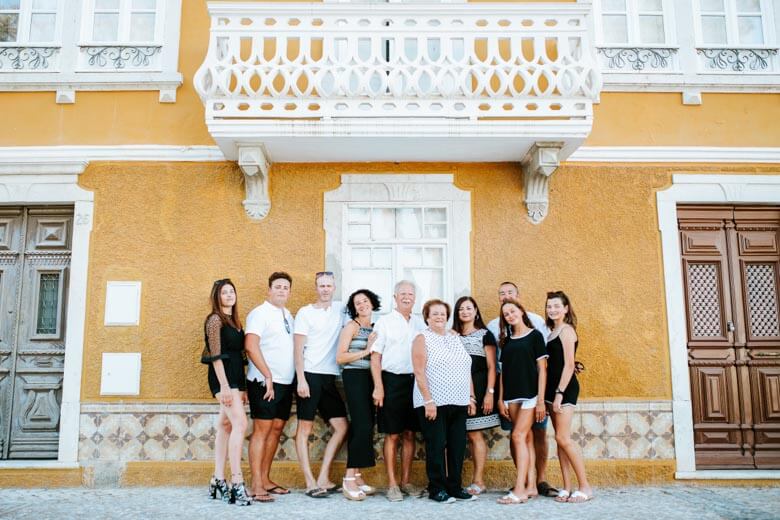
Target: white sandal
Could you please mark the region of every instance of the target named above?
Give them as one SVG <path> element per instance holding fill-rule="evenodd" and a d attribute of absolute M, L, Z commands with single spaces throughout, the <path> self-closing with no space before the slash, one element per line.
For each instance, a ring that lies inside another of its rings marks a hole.
<path fill-rule="evenodd" d="M 360 489 L 352 491 L 347 488 L 346 483 L 351 481 L 355 481 L 357 479 L 354 477 L 344 477 L 342 484 L 342 494 L 349 500 L 357 501 L 361 501 L 366 498 L 366 494 Z"/>
<path fill-rule="evenodd" d="M 465 490 L 470 494 L 474 496 L 480 495 L 484 493 L 485 492 L 485 488 L 480 487 L 479 485 L 475 483 L 471 483 Z"/>
<path fill-rule="evenodd" d="M 524 500 L 517 496 L 510 490 L 506 495 L 497 500 L 497 503 L 503 505 L 512 505 L 523 504 L 527 502 L 528 498 Z"/>
<path fill-rule="evenodd" d="M 366 495 L 368 496 L 372 496 L 376 494 L 377 490 L 374 486 L 372 486 L 365 484 L 361 484 L 363 485 L 359 485 L 360 490 Z M 362 477 L 361 473 L 356 473 L 354 474 L 356 479 Z"/>
<path fill-rule="evenodd" d="M 593 499 L 593 497 L 591 494 L 590 496 L 585 493 L 581 491 L 577 490 L 572 493 L 567 501 L 569 503 L 582 503 L 587 502 Z"/>
<path fill-rule="evenodd" d="M 571 495 L 569 491 L 564 489 L 561 489 L 558 493 L 554 500 L 559 503 L 566 503 Z"/>

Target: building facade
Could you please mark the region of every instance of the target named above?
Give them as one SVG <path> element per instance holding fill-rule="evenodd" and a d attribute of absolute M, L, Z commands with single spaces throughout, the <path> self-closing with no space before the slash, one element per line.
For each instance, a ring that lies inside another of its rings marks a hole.
<path fill-rule="evenodd" d="M 293 274 L 292 311 L 313 299 L 313 272 L 334 270 L 341 296 L 368 285 L 390 306 L 393 281 L 411 277 L 419 286 L 418 307 L 429 297 L 474 296 L 487 316 L 498 313 L 497 286 L 506 279 L 517 283 L 524 305 L 541 315 L 547 290 L 563 289 L 571 296 L 580 321 L 578 358 L 586 364 L 574 434 L 597 481 L 653 481 L 677 478 L 779 478 L 780 470 L 780 325 L 778 295 L 780 203 L 780 5 L 772 0 L 616 0 L 528 2 L 216 2 L 169 0 L 4 0 L 0 8 L 0 177 L 0 482 L 28 479 L 71 484 L 198 482 L 210 473 L 216 412 L 199 359 L 212 280 L 229 277 L 235 282 L 243 315 L 264 299 L 266 276 L 282 269 Z M 491 470 L 497 481 L 511 466 L 505 434 L 497 430 L 489 432 Z M 298 482 L 290 424 L 277 457 L 291 484 Z"/>

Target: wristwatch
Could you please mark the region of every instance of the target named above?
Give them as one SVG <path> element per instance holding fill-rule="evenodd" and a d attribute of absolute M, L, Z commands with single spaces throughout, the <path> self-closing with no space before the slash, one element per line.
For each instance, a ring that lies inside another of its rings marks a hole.
<path fill-rule="evenodd" d="M 564 391 L 558 388 L 558 389 L 555 390 L 555 394 L 564 394 Z"/>
<path fill-rule="evenodd" d="M 488 393 L 492 394 L 496 393 L 495 392 L 494 388 L 488 388 L 487 391 Z"/>

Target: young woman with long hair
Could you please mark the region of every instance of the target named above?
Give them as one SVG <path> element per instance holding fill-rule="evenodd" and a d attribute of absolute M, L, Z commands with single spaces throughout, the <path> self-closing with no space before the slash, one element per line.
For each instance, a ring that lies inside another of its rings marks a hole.
<path fill-rule="evenodd" d="M 528 475 L 533 447 L 533 438 L 530 432 L 533 422 L 543 420 L 546 414 L 543 400 L 545 391 L 547 355 L 543 334 L 534 328 L 523 306 L 515 299 L 508 299 L 502 303 L 499 314 L 500 322 L 500 337 L 502 370 L 499 388 L 499 413 L 512 421 L 511 440 L 516 456 L 516 465 L 517 471 L 515 487 L 497 501 L 504 505 L 526 503 L 534 487 L 528 483 Z"/>
<path fill-rule="evenodd" d="M 483 431 L 497 426 L 501 423 L 495 409 L 496 361 L 496 339 L 485 325 L 476 301 L 470 296 L 463 296 L 455 302 L 453 317 L 453 329 L 458 333 L 466 351 L 471 357 L 471 375 L 477 407 L 477 414 L 466 419 L 467 435 L 474 468 L 472 480 L 466 491 L 474 495 L 482 494 L 486 488 L 483 475 L 488 450 Z"/>
<path fill-rule="evenodd" d="M 223 501 L 240 505 L 249 505 L 251 500 L 245 486 L 241 468 L 241 460 L 244 437 L 247 427 L 247 418 L 244 409 L 246 385 L 244 347 L 244 333 L 238 312 L 236 288 L 228 278 L 215 281 L 211 293 L 211 311 L 204 322 L 205 347 L 201 358 L 202 362 L 208 364 L 208 383 L 211 391 L 220 404 L 215 443 L 215 465 L 214 474 L 209 485 L 209 496 L 216 499 L 218 493 Z M 229 458 L 232 473 L 230 486 L 224 476 L 225 457 Z"/>
<path fill-rule="evenodd" d="M 592 489 L 586 477 L 583 459 L 571 437 L 571 424 L 579 392 L 579 386 L 576 375 L 575 356 L 578 344 L 578 339 L 576 331 L 577 319 L 569 298 L 563 291 L 547 292 L 546 307 L 546 323 L 551 332 L 548 339 L 547 350 L 550 356 L 547 371 L 547 387 L 545 397 L 554 429 L 563 480 L 563 486 L 556 500 L 560 502 L 580 503 L 592 499 Z M 572 469 L 576 475 L 580 489 L 572 492 Z"/>
<path fill-rule="evenodd" d="M 347 444 L 347 469 L 342 485 L 342 492 L 347 499 L 360 501 L 377 492 L 373 486 L 365 484 L 359 469 L 375 466 L 374 437 L 373 437 L 376 409 L 372 397 L 374 386 L 370 368 L 371 348 L 376 339 L 377 334 L 373 332 L 372 313 L 380 309 L 380 297 L 368 289 L 359 289 L 351 294 L 347 302 L 347 310 L 351 320 L 343 327 L 339 340 L 336 361 L 343 366 L 342 377 L 350 420 Z"/>

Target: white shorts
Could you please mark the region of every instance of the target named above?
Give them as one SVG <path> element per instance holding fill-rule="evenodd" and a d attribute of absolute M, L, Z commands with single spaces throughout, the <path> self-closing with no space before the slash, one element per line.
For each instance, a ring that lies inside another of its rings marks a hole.
<path fill-rule="evenodd" d="M 509 401 L 504 401 L 505 406 L 509 407 L 509 404 L 519 403 L 521 409 L 532 409 L 536 407 L 538 398 L 534 397 L 529 399 L 523 398 L 514 399 Z"/>

